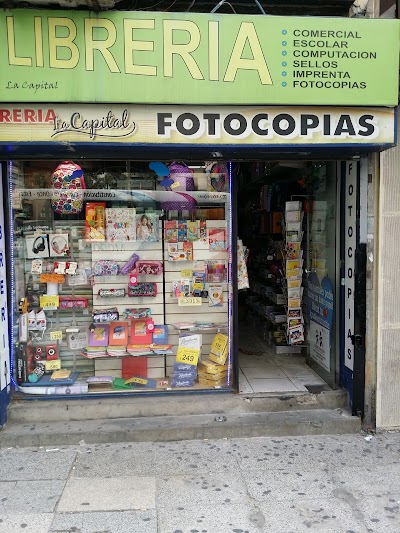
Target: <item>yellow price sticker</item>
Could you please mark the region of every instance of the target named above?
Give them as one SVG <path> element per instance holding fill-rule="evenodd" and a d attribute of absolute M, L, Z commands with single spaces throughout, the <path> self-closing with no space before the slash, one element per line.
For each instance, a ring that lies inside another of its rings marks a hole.
<path fill-rule="evenodd" d="M 171 185 L 171 189 L 174 189 L 180 186 L 180 183 L 178 182 L 176 182 Z"/>
<path fill-rule="evenodd" d="M 146 385 L 148 382 L 148 380 L 143 378 L 135 377 L 131 378 L 126 381 L 126 384 L 133 383 L 141 384 Z"/>
<path fill-rule="evenodd" d="M 195 349 L 191 348 L 182 347 L 178 347 L 176 358 L 176 362 L 184 363 L 192 365 L 197 365 L 200 353 L 200 350 Z"/>
<path fill-rule="evenodd" d="M 40 297 L 40 307 L 41 307 L 45 310 L 54 310 L 58 308 L 59 306 L 59 295 L 43 295 L 41 296 Z"/>
<path fill-rule="evenodd" d="M 178 300 L 178 306 L 195 306 L 202 305 L 202 298 L 200 297 L 190 297 L 180 296 Z"/>
<path fill-rule="evenodd" d="M 190 269 L 184 269 L 182 270 L 181 271 L 181 278 L 191 278 L 193 274 L 192 270 Z"/>
<path fill-rule="evenodd" d="M 62 331 L 52 331 L 54 332 L 50 332 L 50 340 L 62 340 Z"/>

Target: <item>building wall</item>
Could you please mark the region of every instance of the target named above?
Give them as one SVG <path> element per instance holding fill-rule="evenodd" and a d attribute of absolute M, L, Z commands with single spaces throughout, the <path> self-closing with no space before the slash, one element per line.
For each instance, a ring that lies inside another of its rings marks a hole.
<path fill-rule="evenodd" d="M 380 180 L 379 220 L 378 271 L 378 290 L 377 351 L 376 428 L 400 428 L 400 278 L 400 146 L 381 153 Z"/>

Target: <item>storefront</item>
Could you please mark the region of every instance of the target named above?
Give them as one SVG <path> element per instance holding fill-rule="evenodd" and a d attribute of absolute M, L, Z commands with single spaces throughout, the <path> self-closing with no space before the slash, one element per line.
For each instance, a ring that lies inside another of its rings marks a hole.
<path fill-rule="evenodd" d="M 6 210 L 9 276 L 10 366 L 19 391 L 30 396 L 133 394 L 239 390 L 239 290 L 247 287 L 244 249 L 238 250 L 238 236 L 258 256 L 268 283 L 250 284 L 246 306 L 255 314 L 252 323 L 269 321 L 264 333 L 278 354 L 307 352 L 307 361 L 331 387 L 346 386 L 352 392 L 354 329 L 354 252 L 360 241 L 360 194 L 365 169 L 359 159 L 394 145 L 397 97 L 398 21 L 381 21 L 221 16 L 154 13 L 64 13 L 20 10 L 1 13 L 0 26 L 9 40 L 1 64 L 8 64 L 0 94 L 0 142 Z M 260 180 L 256 208 L 245 187 Z M 269 306 L 254 298 L 257 292 L 270 300 Z M 347 255 L 346 272 L 340 271 L 340 263 Z M 352 209 L 353 192 L 358 202 Z M 257 233 L 247 231 L 257 225 Z"/>

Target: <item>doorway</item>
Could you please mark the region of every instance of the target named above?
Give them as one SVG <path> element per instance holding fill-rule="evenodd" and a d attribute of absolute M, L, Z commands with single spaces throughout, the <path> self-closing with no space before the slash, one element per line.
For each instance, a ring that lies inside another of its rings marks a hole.
<path fill-rule="evenodd" d="M 236 169 L 238 180 L 238 236 L 244 247 L 249 277 L 249 289 L 239 290 L 239 392 L 244 393 L 320 392 L 337 388 L 339 384 L 339 322 L 336 317 L 340 280 L 340 233 L 339 228 L 340 178 L 336 161 L 286 161 L 241 163 Z"/>

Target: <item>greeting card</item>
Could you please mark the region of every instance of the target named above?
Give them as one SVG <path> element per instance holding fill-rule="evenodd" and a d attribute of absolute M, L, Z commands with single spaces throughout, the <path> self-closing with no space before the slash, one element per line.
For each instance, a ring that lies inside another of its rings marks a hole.
<path fill-rule="evenodd" d="M 136 208 L 106 208 L 106 232 L 107 240 L 111 242 L 128 242 L 136 240 Z"/>

